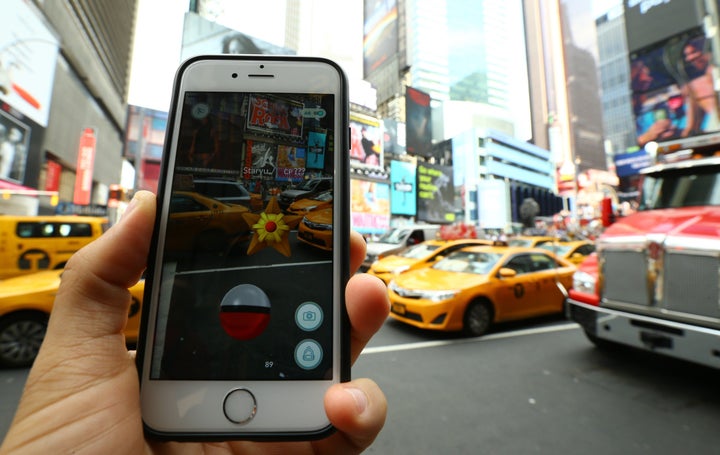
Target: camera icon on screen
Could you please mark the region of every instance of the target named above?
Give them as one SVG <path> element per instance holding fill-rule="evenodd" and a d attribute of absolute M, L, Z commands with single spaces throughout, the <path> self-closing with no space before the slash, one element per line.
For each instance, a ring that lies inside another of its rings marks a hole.
<path fill-rule="evenodd" d="M 315 302 L 303 302 L 297 309 L 295 313 L 295 320 L 298 327 L 302 330 L 307 332 L 316 330 L 322 324 L 323 318 L 323 312 L 321 307 Z"/>

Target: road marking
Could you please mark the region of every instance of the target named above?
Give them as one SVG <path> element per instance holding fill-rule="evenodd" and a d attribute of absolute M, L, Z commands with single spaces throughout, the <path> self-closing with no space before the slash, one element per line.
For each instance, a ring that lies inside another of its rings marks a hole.
<path fill-rule="evenodd" d="M 371 354 L 427 348 L 444 346 L 456 344 L 463 344 L 523 336 L 577 329 L 581 327 L 575 323 L 567 323 L 567 324 L 531 329 L 520 330 L 509 332 L 492 334 L 479 337 L 421 342 L 410 343 L 394 345 L 371 347 L 365 348 L 361 354 Z"/>

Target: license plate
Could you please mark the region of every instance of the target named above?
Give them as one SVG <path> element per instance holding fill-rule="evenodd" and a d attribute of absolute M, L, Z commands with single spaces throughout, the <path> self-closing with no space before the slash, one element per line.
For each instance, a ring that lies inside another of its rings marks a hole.
<path fill-rule="evenodd" d="M 392 311 L 395 313 L 402 315 L 404 315 L 406 311 L 405 305 L 396 303 L 393 303 L 392 306 Z"/>

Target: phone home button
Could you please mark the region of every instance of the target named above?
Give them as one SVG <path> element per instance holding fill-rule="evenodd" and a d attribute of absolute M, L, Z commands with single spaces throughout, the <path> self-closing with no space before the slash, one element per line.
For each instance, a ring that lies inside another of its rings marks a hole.
<path fill-rule="evenodd" d="M 238 424 L 244 424 L 252 420 L 256 413 L 257 409 L 256 399 L 252 393 L 246 389 L 240 388 L 229 391 L 223 400 L 223 410 L 226 417 L 229 421 Z"/>

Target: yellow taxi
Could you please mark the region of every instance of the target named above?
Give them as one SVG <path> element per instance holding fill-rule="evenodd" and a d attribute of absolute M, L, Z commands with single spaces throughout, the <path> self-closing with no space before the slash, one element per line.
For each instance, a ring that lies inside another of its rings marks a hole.
<path fill-rule="evenodd" d="M 370 268 L 366 273 L 379 277 L 387 284 L 400 273 L 402 273 L 431 265 L 454 251 L 467 246 L 480 245 L 492 245 L 492 240 L 472 239 L 459 239 L 457 240 L 429 240 L 410 247 L 396 254 L 385 257 L 374 262 Z"/>
<path fill-rule="evenodd" d="M 242 215 L 249 212 L 248 208 L 242 205 L 227 204 L 195 192 L 179 191 L 173 191 L 169 205 L 170 209 L 166 242 L 166 249 L 170 251 L 184 251 L 193 249 L 212 252 L 222 252 L 241 236 L 249 232 L 249 228 Z"/>
<path fill-rule="evenodd" d="M 333 245 L 333 208 L 332 206 L 312 211 L 304 216 L 298 227 L 298 239 L 307 244 L 326 251 L 332 251 Z"/>
<path fill-rule="evenodd" d="M 321 209 L 331 207 L 333 202 L 333 190 L 328 190 L 308 198 L 301 199 L 294 202 L 288 207 L 287 212 L 296 215 L 305 215 L 312 211 Z"/>
<path fill-rule="evenodd" d="M 555 242 L 557 239 L 551 236 L 542 236 L 522 235 L 520 236 L 515 236 L 508 239 L 507 242 L 508 246 L 533 248 L 549 242 Z"/>
<path fill-rule="evenodd" d="M 0 282 L 0 366 L 16 368 L 30 366 L 36 357 L 45 334 L 48 320 L 61 279 L 62 270 L 51 270 L 7 279 Z M 143 299 L 144 279 L 130 289 L 132 301 L 124 334 L 128 343 L 135 343 L 138 336 L 141 304 Z"/>
<path fill-rule="evenodd" d="M 585 260 L 586 257 L 595 251 L 595 246 L 593 242 L 586 240 L 574 240 L 576 241 L 553 242 L 542 243 L 539 247 L 550 251 L 557 256 L 565 259 L 576 265 L 578 265 Z"/>
<path fill-rule="evenodd" d="M 577 267 L 567 261 L 556 257 L 546 250 L 516 247 L 476 246 L 465 248 L 450 254 L 431 266 L 397 275 L 389 284 L 388 291 L 391 304 L 391 317 L 406 324 L 425 329 L 444 331 L 463 331 L 470 336 L 481 336 L 495 323 L 563 312 L 566 290 L 572 285 L 572 276 Z"/>
<path fill-rule="evenodd" d="M 35 273 L 41 271 L 65 268 L 65 264 L 74 253 L 104 233 L 109 226 L 107 218 L 83 216 L 30 216 L 0 215 L 0 279 Z"/>

